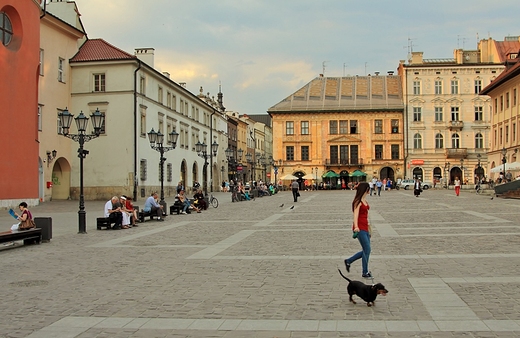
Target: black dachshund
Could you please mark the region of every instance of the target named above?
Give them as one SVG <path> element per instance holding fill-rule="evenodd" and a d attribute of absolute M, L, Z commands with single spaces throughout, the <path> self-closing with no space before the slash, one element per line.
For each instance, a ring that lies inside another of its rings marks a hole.
<path fill-rule="evenodd" d="M 372 285 L 367 285 L 364 283 L 359 281 L 351 280 L 343 275 L 340 269 L 338 269 L 341 276 L 349 282 L 347 287 L 347 291 L 349 295 L 349 299 L 351 303 L 357 304 L 356 303 L 351 296 L 356 295 L 362 299 L 367 302 L 367 306 L 375 305 L 375 300 L 379 294 L 385 296 L 388 292 L 384 286 L 380 283 Z"/>

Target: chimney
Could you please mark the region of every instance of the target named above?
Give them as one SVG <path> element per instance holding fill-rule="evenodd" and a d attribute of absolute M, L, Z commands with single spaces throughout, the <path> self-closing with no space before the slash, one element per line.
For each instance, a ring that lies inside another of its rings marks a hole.
<path fill-rule="evenodd" d="M 377 76 L 379 76 L 380 72 L 376 71 L 375 74 Z"/>
<path fill-rule="evenodd" d="M 136 56 L 142 61 L 151 67 L 154 68 L 154 48 L 139 48 L 135 49 L 135 56 Z"/>
<path fill-rule="evenodd" d="M 324 74 L 319 74 L 319 77 L 322 78 L 324 77 Z"/>
<path fill-rule="evenodd" d="M 389 71 L 386 73 L 390 76 L 393 76 L 394 75 L 394 71 Z"/>
<path fill-rule="evenodd" d="M 168 72 L 163 72 L 162 74 L 169 79 L 170 79 L 170 73 Z"/>
<path fill-rule="evenodd" d="M 422 64 L 423 62 L 423 52 L 413 52 L 411 53 L 412 55 L 411 60 L 411 64 Z"/>
<path fill-rule="evenodd" d="M 186 88 L 186 82 L 179 82 L 179 85 L 184 88 Z"/>

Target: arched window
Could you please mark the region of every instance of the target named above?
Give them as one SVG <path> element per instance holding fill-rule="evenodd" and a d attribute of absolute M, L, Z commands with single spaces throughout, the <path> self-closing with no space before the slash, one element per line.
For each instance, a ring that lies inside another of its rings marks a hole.
<path fill-rule="evenodd" d="M 12 39 L 13 33 L 13 31 L 11 21 L 5 12 L 0 12 L 0 40 L 4 46 L 8 46 Z"/>
<path fill-rule="evenodd" d="M 443 135 L 439 133 L 435 135 L 435 147 L 436 149 L 440 149 L 444 148 L 443 137 Z"/>
<path fill-rule="evenodd" d="M 422 136 L 418 133 L 417 132 L 414 136 L 414 149 L 422 149 Z"/>
<path fill-rule="evenodd" d="M 456 133 L 452 135 L 452 148 L 460 148 L 460 138 L 458 134 Z"/>
<path fill-rule="evenodd" d="M 481 133 L 477 133 L 475 136 L 475 148 L 478 149 L 482 149 L 483 147 L 483 137 Z"/>

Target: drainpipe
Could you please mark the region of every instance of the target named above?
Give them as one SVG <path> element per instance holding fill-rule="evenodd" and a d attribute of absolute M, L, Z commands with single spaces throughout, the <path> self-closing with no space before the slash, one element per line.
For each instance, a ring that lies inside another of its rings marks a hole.
<path fill-rule="evenodd" d="M 137 202 L 137 188 L 138 182 L 137 178 L 138 162 L 138 122 L 137 96 L 137 74 L 141 67 L 141 62 L 138 58 L 138 66 L 134 72 L 134 88 L 133 92 L 134 98 L 134 171 L 133 194 L 133 200 Z"/>

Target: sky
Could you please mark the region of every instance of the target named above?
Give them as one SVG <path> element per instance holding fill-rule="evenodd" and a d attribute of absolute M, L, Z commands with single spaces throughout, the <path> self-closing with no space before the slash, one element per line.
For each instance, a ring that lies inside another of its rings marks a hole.
<path fill-rule="evenodd" d="M 474 1 L 460 0 L 355 0 L 97 0 L 75 0 L 84 26 L 89 38 L 101 38 L 121 49 L 133 54 L 135 48 L 155 48 L 155 68 L 162 72 L 168 72 L 176 83 L 185 82 L 188 90 L 197 95 L 202 87 L 204 92 L 216 97 L 221 84 L 225 109 L 243 114 L 265 114 L 267 110 L 321 74 L 333 76 L 363 75 L 396 71 L 400 60 L 406 60 L 410 50 L 424 52 L 424 58 L 452 58 L 454 48 L 476 49 L 478 39 L 491 38 L 503 42 L 504 36 L 520 36 L 520 0 Z"/>

